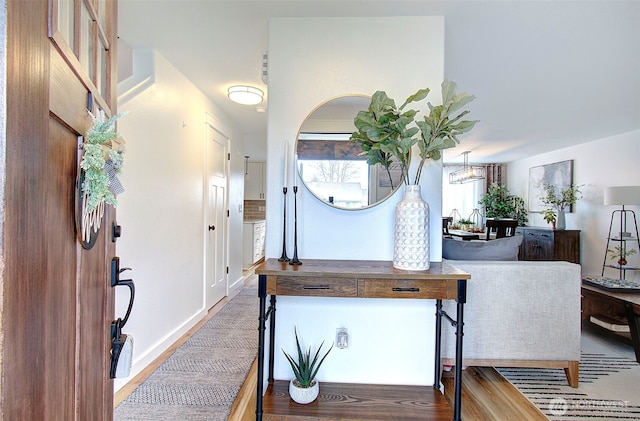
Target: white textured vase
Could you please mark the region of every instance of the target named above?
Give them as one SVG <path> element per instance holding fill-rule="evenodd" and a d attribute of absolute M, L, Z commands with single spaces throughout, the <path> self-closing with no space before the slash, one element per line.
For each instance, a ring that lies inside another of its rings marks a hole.
<path fill-rule="evenodd" d="M 311 387 L 301 387 L 297 385 L 295 380 L 291 380 L 289 387 L 289 392 L 291 399 L 300 404 L 307 404 L 313 402 L 317 397 L 319 393 L 319 383 L 316 379 Z"/>
<path fill-rule="evenodd" d="M 421 189 L 420 185 L 405 185 L 405 197 L 396 205 L 395 218 L 394 253 L 393 266 L 398 269 L 407 270 L 426 270 L 430 268 L 429 251 L 429 205 L 421 198 Z"/>
<path fill-rule="evenodd" d="M 566 228 L 565 210 L 558 210 L 558 212 L 556 224 L 556 229 L 559 230 L 565 230 Z"/>

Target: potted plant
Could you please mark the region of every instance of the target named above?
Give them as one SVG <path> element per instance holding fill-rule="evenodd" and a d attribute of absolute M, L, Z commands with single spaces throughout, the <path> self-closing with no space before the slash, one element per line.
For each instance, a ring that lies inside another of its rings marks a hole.
<path fill-rule="evenodd" d="M 518 196 L 510 194 L 508 188 L 504 185 L 500 185 L 496 183 L 492 183 L 487 192 L 478 203 L 485 208 L 485 216 L 488 218 L 505 219 L 516 219 L 519 226 L 524 226 L 528 220 L 526 207 L 522 198 Z"/>
<path fill-rule="evenodd" d="M 544 218 L 548 223 L 552 221 L 548 219 L 547 215 L 553 212 L 555 216 L 554 220 L 555 224 L 554 229 L 565 229 L 565 217 L 564 212 L 565 208 L 574 204 L 582 197 L 582 193 L 579 188 L 584 185 L 571 185 L 565 189 L 563 189 L 558 192 L 556 186 L 549 184 L 544 184 L 543 188 L 546 195 L 541 198 L 542 203 L 551 207 L 544 211 Z"/>
<path fill-rule="evenodd" d="M 307 352 L 302 351 L 297 333 L 295 329 L 295 335 L 298 355 L 296 360 L 283 349 L 282 351 L 289 362 L 296 378 L 290 381 L 289 390 L 289 394 L 294 401 L 301 404 L 306 404 L 312 402 L 317 398 L 319 391 L 319 383 L 315 378 L 317 372 L 334 345 L 333 344 L 320 360 L 318 360 L 324 342 L 324 340 L 311 360 L 311 346 Z"/>
<path fill-rule="evenodd" d="M 552 229 L 556 230 L 556 214 L 554 209 L 553 208 L 549 208 L 544 211 L 543 212 L 543 218 L 546 222 L 551 224 L 552 225 Z"/>
<path fill-rule="evenodd" d="M 428 159 L 439 160 L 443 149 L 452 148 L 459 142 L 458 136 L 472 129 L 477 121 L 462 119 L 470 111 L 461 109 L 476 97 L 464 93 L 456 94 L 457 85 L 453 82 L 446 80 L 441 83 L 442 95 L 442 104 L 437 106 L 427 103 L 430 112 L 421 119 L 416 120 L 417 110 L 404 110 L 408 104 L 423 100 L 430 92 L 429 88 L 421 89 L 409 97 L 400 107 L 383 91 L 376 91 L 367 110 L 359 111 L 353 122 L 357 130 L 351 136 L 351 141 L 359 144 L 369 164 L 380 164 L 389 172 L 389 166 L 393 163 L 399 165 L 405 185 L 405 196 L 396 206 L 395 218 L 394 251 L 393 266 L 398 269 L 407 270 L 429 270 L 429 205 L 422 199 L 419 183 L 423 167 Z M 414 179 L 409 179 L 410 153 L 414 145 L 418 145 L 419 163 Z"/>
<path fill-rule="evenodd" d="M 627 264 L 627 257 L 636 253 L 636 249 L 627 249 L 624 247 L 619 245 L 614 247 L 613 249 L 608 249 L 607 252 L 609 254 L 609 258 L 613 260 L 617 259 L 618 265 L 623 266 Z"/>
<path fill-rule="evenodd" d="M 468 219 L 461 219 L 457 222 L 459 223 L 462 230 L 466 231 L 470 231 L 470 226 L 473 225 L 473 221 L 472 221 Z"/>

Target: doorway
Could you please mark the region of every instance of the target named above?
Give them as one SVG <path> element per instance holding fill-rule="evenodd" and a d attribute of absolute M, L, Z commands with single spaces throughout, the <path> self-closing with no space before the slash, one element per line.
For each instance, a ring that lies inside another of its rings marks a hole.
<path fill-rule="evenodd" d="M 206 185 L 207 193 L 206 208 L 206 217 L 207 224 L 206 229 L 205 256 L 205 298 L 206 308 L 209 309 L 228 294 L 227 271 L 228 266 L 227 257 L 228 213 L 227 208 L 229 156 L 229 138 L 208 122 L 206 128 L 206 152 L 207 156 L 206 163 Z"/>

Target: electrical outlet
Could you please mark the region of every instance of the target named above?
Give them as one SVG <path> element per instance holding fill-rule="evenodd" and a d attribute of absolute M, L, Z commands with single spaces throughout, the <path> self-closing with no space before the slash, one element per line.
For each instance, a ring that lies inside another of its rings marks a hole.
<path fill-rule="evenodd" d="M 238 204 L 238 212 L 241 213 L 243 212 L 243 206 L 242 204 Z"/>
<path fill-rule="evenodd" d="M 344 328 L 337 328 L 336 331 L 336 346 L 340 349 L 344 349 L 348 348 L 349 342 L 349 336 L 348 329 Z"/>

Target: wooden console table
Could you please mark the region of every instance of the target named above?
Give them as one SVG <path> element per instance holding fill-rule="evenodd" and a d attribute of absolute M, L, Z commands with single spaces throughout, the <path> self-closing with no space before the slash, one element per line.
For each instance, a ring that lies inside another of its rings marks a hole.
<path fill-rule="evenodd" d="M 424 393 L 429 402 L 419 409 L 426 419 L 442 419 L 451 417 L 451 410 L 444 397 L 439 391 L 440 378 L 441 330 L 442 318 L 446 319 L 456 327 L 456 356 L 453 419 L 457 421 L 461 420 L 461 378 L 463 335 L 463 317 L 467 282 L 471 275 L 447 263 L 434 262 L 428 271 L 404 271 L 393 268 L 392 262 L 355 260 L 304 260 L 302 265 L 296 266 L 273 259 L 268 259 L 255 269 L 259 277 L 259 300 L 260 304 L 256 420 L 261 421 L 263 417 L 264 407 L 273 408 L 277 406 L 274 401 L 278 399 L 289 399 L 281 384 L 274 382 L 274 356 L 276 299 L 277 295 L 319 297 L 387 298 L 436 299 L 435 350 L 435 375 L 433 387 L 430 393 Z M 269 387 L 264 398 L 263 381 L 265 360 L 265 336 L 267 319 L 270 323 L 270 344 L 268 352 L 268 375 Z M 455 321 L 442 308 L 442 300 L 457 300 L 457 313 Z M 326 405 L 325 412 L 336 411 L 336 405 L 351 405 L 346 402 L 340 404 L 335 401 L 315 404 L 317 413 L 323 411 L 318 406 Z M 301 418 L 301 414 L 289 413 L 275 418 L 280 420 Z M 348 385 L 348 389 L 367 394 L 367 388 L 359 388 L 355 385 Z M 270 304 L 267 310 L 267 295 L 270 295 Z M 360 415 L 352 418 L 367 419 Z M 349 419 L 342 414 L 340 419 Z M 298 411 L 306 410 L 302 407 Z"/>

